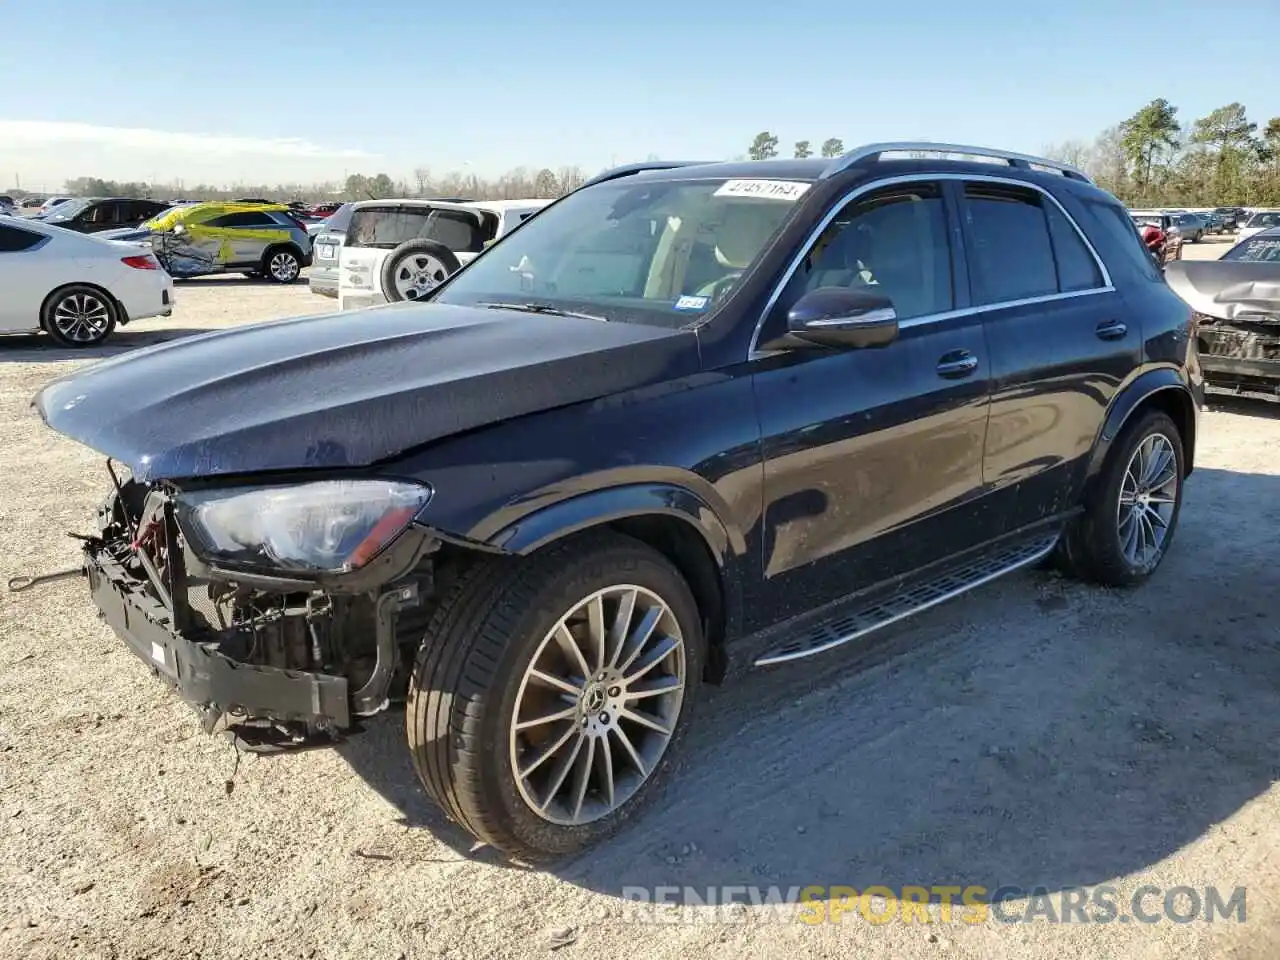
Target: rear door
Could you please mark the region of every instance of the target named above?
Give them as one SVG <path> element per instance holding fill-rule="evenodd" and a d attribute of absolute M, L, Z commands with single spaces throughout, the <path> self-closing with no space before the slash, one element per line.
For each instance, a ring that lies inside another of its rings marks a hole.
<path fill-rule="evenodd" d="M 1140 362 L 1141 329 L 1127 317 L 1122 297 L 1112 287 L 1105 265 L 1064 207 L 1044 189 L 1021 182 L 976 178 L 955 184 L 961 209 L 973 303 L 981 309 L 991 364 L 992 390 L 991 411 L 983 458 L 985 481 L 991 494 L 991 513 L 1000 532 L 1008 532 L 1069 507 L 1111 400 L 1123 381 Z"/>

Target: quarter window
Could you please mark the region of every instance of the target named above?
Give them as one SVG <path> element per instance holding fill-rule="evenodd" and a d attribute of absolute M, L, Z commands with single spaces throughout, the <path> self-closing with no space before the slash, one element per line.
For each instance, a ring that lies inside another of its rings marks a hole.
<path fill-rule="evenodd" d="M 1044 207 L 1057 266 L 1059 292 L 1067 292 L 1088 290 L 1104 287 L 1104 280 L 1095 258 L 1076 229 L 1056 204 L 1049 202 Z"/>
<path fill-rule="evenodd" d="M 30 231 L 12 227 L 0 225 L 0 253 L 25 251 L 34 247 L 41 242 L 44 236 Z"/>
<path fill-rule="evenodd" d="M 1159 281 L 1162 277 L 1141 239 L 1136 225 L 1124 208 L 1116 203 L 1084 199 L 1083 204 L 1092 217 L 1099 230 L 1108 235 L 1112 243 L 1128 257 L 1131 262 L 1149 279 Z M 1143 223 L 1153 222 L 1162 229 L 1166 226 L 1157 218 L 1153 220 L 1142 218 Z"/>

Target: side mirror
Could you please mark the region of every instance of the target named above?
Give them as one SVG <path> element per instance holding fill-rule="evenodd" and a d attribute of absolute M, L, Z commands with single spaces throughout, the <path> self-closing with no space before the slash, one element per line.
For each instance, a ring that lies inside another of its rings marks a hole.
<path fill-rule="evenodd" d="M 890 298 L 874 293 L 842 287 L 823 287 L 805 293 L 787 313 L 788 333 L 794 338 L 823 347 L 864 348 L 885 346 L 895 341 L 900 330 L 896 313 Z"/>

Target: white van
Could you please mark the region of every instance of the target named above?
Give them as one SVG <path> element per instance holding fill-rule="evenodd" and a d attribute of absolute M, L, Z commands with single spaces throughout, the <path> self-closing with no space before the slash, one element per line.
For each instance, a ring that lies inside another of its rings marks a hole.
<path fill-rule="evenodd" d="M 340 310 L 356 309 L 382 303 L 419 299 L 475 257 L 490 243 L 506 234 L 553 201 L 544 199 L 481 201 L 445 201 L 425 199 L 390 199 L 355 202 L 339 256 L 338 300 Z"/>

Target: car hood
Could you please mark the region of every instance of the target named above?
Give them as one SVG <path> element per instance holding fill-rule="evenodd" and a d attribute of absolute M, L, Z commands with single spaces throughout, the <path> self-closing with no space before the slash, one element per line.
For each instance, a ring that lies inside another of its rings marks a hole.
<path fill-rule="evenodd" d="M 100 362 L 48 384 L 32 401 L 50 428 L 128 465 L 141 480 L 299 469 L 366 466 L 460 431 L 695 373 L 700 363 L 695 333 L 658 327 L 492 309 L 409 303 L 266 323 L 175 340 Z"/>
<path fill-rule="evenodd" d="M 1220 261 L 1195 261 L 1179 260 L 1167 264 L 1165 274 L 1169 286 L 1197 312 L 1223 320 L 1245 319 L 1256 320 L 1267 316 L 1280 317 L 1280 263 Z"/>

